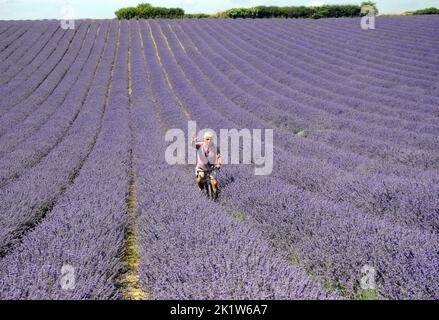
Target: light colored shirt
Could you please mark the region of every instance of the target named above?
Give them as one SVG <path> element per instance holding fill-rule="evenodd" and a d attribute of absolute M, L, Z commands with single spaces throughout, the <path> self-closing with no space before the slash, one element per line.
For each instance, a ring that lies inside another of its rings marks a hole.
<path fill-rule="evenodd" d="M 208 145 L 203 142 L 196 142 L 195 140 L 192 144 L 197 150 L 197 161 L 196 168 L 199 169 L 206 170 L 210 170 L 216 164 L 218 156 L 220 156 L 220 152 L 219 148 L 213 145 L 209 147 Z"/>

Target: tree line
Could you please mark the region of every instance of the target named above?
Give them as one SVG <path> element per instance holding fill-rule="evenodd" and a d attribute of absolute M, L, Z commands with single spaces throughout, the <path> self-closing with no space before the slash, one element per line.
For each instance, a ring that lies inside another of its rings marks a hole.
<path fill-rule="evenodd" d="M 194 14 L 186 14 L 182 8 L 175 8 L 155 7 L 148 3 L 142 3 L 135 7 L 126 7 L 118 10 L 114 13 L 118 19 L 155 19 L 159 18 L 166 19 L 197 18 L 284 18 L 311 18 L 315 19 L 326 18 L 359 17 L 365 14 L 361 12 L 361 8 L 366 5 L 374 8 L 375 14 L 379 14 L 375 3 L 371 1 L 361 2 L 361 5 L 332 5 L 310 6 L 286 6 L 282 7 L 276 6 L 258 6 L 250 8 L 233 8 L 226 11 L 214 14 L 206 14 L 202 13 Z M 410 15 L 427 14 L 439 14 L 439 9 L 433 8 L 426 9 L 405 13 Z"/>

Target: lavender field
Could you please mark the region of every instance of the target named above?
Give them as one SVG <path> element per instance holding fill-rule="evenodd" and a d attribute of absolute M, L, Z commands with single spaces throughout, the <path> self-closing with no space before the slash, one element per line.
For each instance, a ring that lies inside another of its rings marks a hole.
<path fill-rule="evenodd" d="M 76 20 L 74 29 L 62 30 L 59 21 L 0 21 L 0 299 L 439 299 L 439 16 L 415 16 L 407 17 L 378 17 L 375 30 L 361 30 L 359 18 L 309 20 L 281 19 L 245 20 L 204 19 L 196 20 Z M 274 128 L 274 170 L 270 176 L 256 176 L 251 165 L 225 165 L 220 172 L 221 193 L 217 202 L 211 202 L 196 189 L 193 165 L 168 165 L 165 160 L 165 131 L 170 128 L 187 129 L 187 120 L 196 120 L 201 128 Z M 376 289 L 365 289 L 360 285 L 365 266 L 373 267 Z M 74 269 L 73 286 L 65 286 L 65 264 Z"/>

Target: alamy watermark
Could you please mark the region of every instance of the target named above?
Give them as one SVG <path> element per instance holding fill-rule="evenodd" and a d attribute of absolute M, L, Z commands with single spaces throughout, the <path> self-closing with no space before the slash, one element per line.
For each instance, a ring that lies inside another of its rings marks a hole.
<path fill-rule="evenodd" d="M 375 29 L 375 16 L 376 14 L 374 6 L 370 5 L 365 5 L 361 7 L 361 14 L 365 15 L 361 18 L 361 28 L 364 30 Z"/>
<path fill-rule="evenodd" d="M 185 132 L 177 128 L 169 129 L 165 135 L 165 141 L 170 143 L 165 152 L 165 159 L 167 163 L 172 165 L 179 164 L 195 164 L 200 160 L 206 163 L 214 164 L 217 150 L 221 153 L 221 164 L 253 164 L 255 175 L 271 175 L 273 168 L 273 129 L 227 129 L 220 129 L 219 138 L 217 134 L 214 130 L 207 128 L 200 130 L 198 134 L 202 136 L 208 131 L 212 139 L 212 152 L 207 156 L 199 148 L 197 151 L 192 142 L 192 136 L 197 132 L 197 126 L 195 121 L 188 121 L 188 137 L 185 137 Z"/>
<path fill-rule="evenodd" d="M 360 285 L 361 289 L 366 290 L 375 290 L 376 288 L 376 272 L 375 268 L 369 265 L 364 265 L 361 269 L 361 271 L 363 275 L 360 281 Z"/>
<path fill-rule="evenodd" d="M 60 285 L 62 290 L 71 290 L 75 289 L 76 284 L 75 275 L 75 271 L 74 267 L 68 264 L 66 264 L 62 266 L 61 271 Z"/>
<path fill-rule="evenodd" d="M 62 29 L 66 30 L 71 29 L 75 29 L 75 11 L 73 7 L 70 3 L 65 3 L 61 8 L 61 14 L 60 25 Z"/>

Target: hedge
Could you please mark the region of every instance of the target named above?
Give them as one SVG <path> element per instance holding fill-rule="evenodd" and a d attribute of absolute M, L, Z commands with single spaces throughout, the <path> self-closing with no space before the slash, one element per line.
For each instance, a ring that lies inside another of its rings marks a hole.
<path fill-rule="evenodd" d="M 302 6 L 286 6 L 282 7 L 274 6 L 258 6 L 251 8 L 235 8 L 216 14 L 209 15 L 207 14 L 185 14 L 183 9 L 179 8 L 170 8 L 154 7 L 147 3 L 140 4 L 136 7 L 129 7 L 120 9 L 115 12 L 118 19 L 138 19 L 142 18 L 146 19 L 165 18 L 169 19 L 180 18 L 315 18 L 313 19 L 324 18 L 355 17 L 362 16 L 361 10 L 361 6 L 366 5 L 372 5 L 375 9 L 375 14 L 379 13 L 374 2 L 368 1 L 358 5 L 326 5 L 310 7 Z"/>
<path fill-rule="evenodd" d="M 207 14 L 199 13 L 197 14 L 186 14 L 185 13 L 184 18 L 193 19 L 210 18 L 211 18 L 211 15 Z"/>
<path fill-rule="evenodd" d="M 154 7 L 147 3 L 143 3 L 138 5 L 137 7 L 133 7 L 123 8 L 116 11 L 115 14 L 118 19 L 133 19 L 131 18 L 140 19 L 145 19 L 166 18 L 168 19 L 183 18 L 185 14 L 183 9 L 179 8 L 174 8 Z"/>
<path fill-rule="evenodd" d="M 319 18 L 342 17 L 356 17 L 361 16 L 361 6 L 357 5 L 323 5 L 317 7 L 295 6 L 284 7 L 270 6 L 259 6 L 251 8 L 236 8 L 228 10 L 223 13 L 223 17 L 230 18 Z"/>
<path fill-rule="evenodd" d="M 417 15 L 437 14 L 439 14 L 439 9 L 434 7 L 430 7 L 432 8 L 428 8 L 419 10 L 412 12 L 410 12 L 410 14 Z"/>

